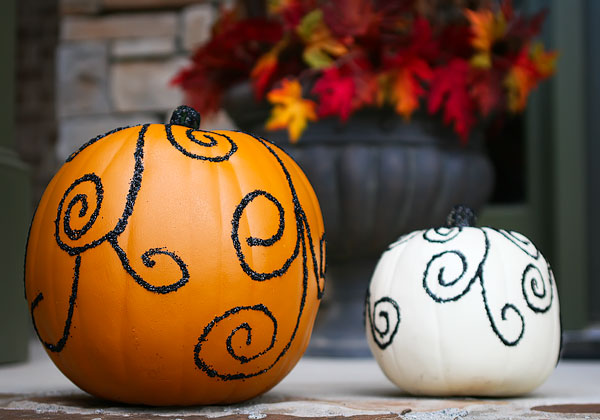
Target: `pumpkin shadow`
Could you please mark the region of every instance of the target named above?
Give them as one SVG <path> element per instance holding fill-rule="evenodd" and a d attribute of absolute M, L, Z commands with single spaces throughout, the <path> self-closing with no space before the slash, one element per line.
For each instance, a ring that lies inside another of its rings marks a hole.
<path fill-rule="evenodd" d="M 71 392 L 51 395 L 32 395 L 24 396 L 16 394 L 0 394 L 0 396 L 10 400 L 17 400 L 31 407 L 40 412 L 63 412 L 67 413 L 76 412 L 83 415 L 96 415 L 109 416 L 127 417 L 138 416 L 158 416 L 195 415 L 212 414 L 216 411 L 239 410 L 249 409 L 257 405 L 306 400 L 286 395 L 262 395 L 239 403 L 218 405 L 164 406 L 136 405 L 102 399 L 83 392 Z"/>

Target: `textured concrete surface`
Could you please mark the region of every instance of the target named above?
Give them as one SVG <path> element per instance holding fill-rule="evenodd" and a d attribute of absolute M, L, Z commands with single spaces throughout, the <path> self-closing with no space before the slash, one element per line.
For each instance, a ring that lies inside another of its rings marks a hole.
<path fill-rule="evenodd" d="M 209 418 L 227 419 L 285 419 L 325 417 L 329 419 L 350 418 L 356 420 L 376 418 L 381 419 L 403 418 L 407 420 L 516 419 L 600 419 L 600 361 L 562 361 L 548 381 L 533 393 L 520 398 L 500 399 L 451 399 L 417 398 L 405 394 L 386 379 L 373 359 L 338 359 L 304 358 L 287 378 L 267 394 L 245 403 L 228 406 L 193 407 L 183 408 L 158 408 L 118 405 L 96 399 L 79 390 L 58 371 L 37 343 L 32 343 L 31 360 L 26 364 L 0 365 L 0 419 L 74 419 L 105 420 L 129 418 L 134 419 L 180 419 L 185 420 Z"/>

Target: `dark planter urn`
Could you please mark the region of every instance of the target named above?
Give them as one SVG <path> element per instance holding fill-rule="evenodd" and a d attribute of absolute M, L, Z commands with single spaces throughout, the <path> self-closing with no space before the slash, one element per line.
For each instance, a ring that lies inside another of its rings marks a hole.
<path fill-rule="evenodd" d="M 436 119 L 417 115 L 407 122 L 390 110 L 372 109 L 356 112 L 345 125 L 333 118 L 310 124 L 297 144 L 290 144 L 286 131 L 265 132 L 264 124 L 269 114 L 269 105 L 255 102 L 249 84 L 240 84 L 229 90 L 225 97 L 224 108 L 240 129 L 266 138 L 281 147 L 297 161 L 309 179 L 318 197 L 324 218 L 327 246 L 326 290 L 308 350 L 308 355 L 360 357 L 370 355 L 364 333 L 363 309 L 365 293 L 377 260 L 386 247 L 402 234 L 415 230 L 443 225 L 450 210 L 455 204 L 464 204 L 476 210 L 481 208 L 490 195 L 493 184 L 493 167 L 483 151 L 481 136 L 473 135 L 467 146 L 461 146 L 456 135 Z"/>

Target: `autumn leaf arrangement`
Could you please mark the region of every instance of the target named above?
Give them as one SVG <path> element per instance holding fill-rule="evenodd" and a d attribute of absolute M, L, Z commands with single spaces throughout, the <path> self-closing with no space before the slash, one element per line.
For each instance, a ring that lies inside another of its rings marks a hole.
<path fill-rule="evenodd" d="M 478 121 L 521 111 L 525 108 L 529 94 L 540 82 L 553 74 L 557 53 L 547 51 L 533 39 L 539 34 L 545 15 L 543 11 L 531 16 L 520 14 L 512 6 L 511 1 L 425 0 L 269 0 L 263 17 L 246 17 L 239 7 L 223 12 L 213 28 L 211 39 L 195 51 L 190 64 L 176 75 L 172 82 L 185 90 L 187 102 L 205 115 L 220 109 L 224 91 L 239 83 L 250 80 L 256 101 L 269 101 L 272 115 L 264 122 L 268 130 L 288 129 L 290 141 L 296 142 L 309 123 L 331 116 L 345 123 L 359 110 L 371 107 L 390 107 L 407 120 L 417 112 L 430 114 L 452 128 L 463 143 L 467 142 L 471 131 Z"/>

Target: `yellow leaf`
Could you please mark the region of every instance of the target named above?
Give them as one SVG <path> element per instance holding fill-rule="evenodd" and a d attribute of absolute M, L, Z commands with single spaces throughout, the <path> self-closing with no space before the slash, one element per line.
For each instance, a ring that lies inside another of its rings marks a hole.
<path fill-rule="evenodd" d="M 476 68 L 481 68 L 485 69 L 491 67 L 491 54 L 487 53 L 480 53 L 473 55 L 470 60 L 471 65 Z"/>
<path fill-rule="evenodd" d="M 295 79 L 283 80 L 280 88 L 271 90 L 267 95 L 267 99 L 274 105 L 270 117 L 265 126 L 267 130 L 287 129 L 291 143 L 297 142 L 302 133 L 305 129 L 308 121 L 317 121 L 317 116 L 315 110 L 316 106 L 315 102 L 302 98 L 302 91 L 300 83 Z"/>

